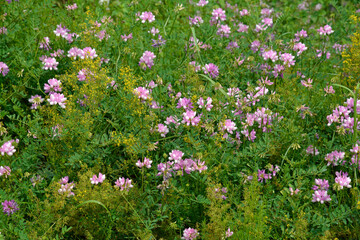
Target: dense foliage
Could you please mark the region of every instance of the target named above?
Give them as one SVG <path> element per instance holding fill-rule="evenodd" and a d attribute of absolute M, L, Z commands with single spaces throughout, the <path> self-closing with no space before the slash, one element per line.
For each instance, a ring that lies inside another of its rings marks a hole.
<path fill-rule="evenodd" d="M 300 0 L 288 1 L 184 0 L 178 1 L 140 0 L 0 0 L 0 208 L 0 239 L 291 239 L 360 239 L 360 146 L 360 99 L 360 5 L 354 1 Z"/>

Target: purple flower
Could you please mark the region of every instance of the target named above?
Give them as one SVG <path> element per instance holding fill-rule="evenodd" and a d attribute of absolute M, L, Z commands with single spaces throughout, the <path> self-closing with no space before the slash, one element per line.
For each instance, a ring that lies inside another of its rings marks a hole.
<path fill-rule="evenodd" d="M 31 98 L 29 100 L 30 103 L 32 103 L 31 109 L 37 109 L 38 107 L 39 105 L 40 107 L 40 103 L 41 103 L 45 100 L 39 95 L 34 95 L 36 96 L 31 96 Z"/>
<path fill-rule="evenodd" d="M 351 183 L 351 180 L 349 176 L 348 178 L 348 173 L 340 171 L 341 172 L 336 172 L 336 176 L 337 176 L 335 179 L 336 186 L 334 186 L 334 188 L 343 189 L 343 187 L 351 188 L 350 181 Z"/>
<path fill-rule="evenodd" d="M 18 205 L 14 200 L 9 200 L 11 201 L 4 200 L 6 201 L 2 202 L 3 208 L 3 212 L 9 216 L 19 210 Z"/>
<path fill-rule="evenodd" d="M 187 228 L 189 229 L 185 229 L 183 233 L 183 237 L 180 239 L 188 240 L 192 240 L 198 237 L 199 235 L 198 231 L 197 230 L 192 228 Z"/>
<path fill-rule="evenodd" d="M 159 35 L 157 40 L 152 39 L 153 45 L 152 43 L 152 47 L 159 47 L 163 45 L 165 45 L 166 41 L 166 40 L 163 39 L 161 35 Z"/>
<path fill-rule="evenodd" d="M 120 188 L 120 192 L 121 191 L 125 190 L 128 191 L 133 187 L 132 182 L 133 181 L 127 178 L 126 180 L 124 177 L 120 177 L 120 178 L 116 180 L 115 185 L 116 188 Z"/>
<path fill-rule="evenodd" d="M 322 204 L 327 201 L 331 201 L 331 199 L 327 192 L 327 190 L 316 190 L 312 196 L 313 196 L 312 202 L 320 202 Z"/>
<path fill-rule="evenodd" d="M 1 62 L 0 63 L 0 74 L 1 72 L 3 76 L 6 76 L 9 71 L 9 69 L 7 65 L 5 63 Z"/>
<path fill-rule="evenodd" d="M 145 23 L 147 20 L 150 23 L 154 21 L 155 21 L 155 16 L 151 13 L 153 12 L 142 12 L 140 16 L 140 18 L 142 21 L 140 22 Z"/>
<path fill-rule="evenodd" d="M 204 68 L 203 66 L 203 70 L 205 74 L 209 74 L 211 78 L 217 78 L 219 75 L 219 70 L 218 66 L 214 65 L 216 64 L 210 63 L 208 64 L 206 64 Z"/>
<path fill-rule="evenodd" d="M 11 172 L 11 168 L 8 166 L 0 166 L 0 176 L 3 176 L 4 175 L 6 179 L 9 175 L 10 177 Z"/>
<path fill-rule="evenodd" d="M 150 51 L 145 51 L 140 59 L 139 64 L 140 67 L 144 70 L 148 69 L 147 68 L 151 69 L 151 68 L 154 64 L 154 58 L 156 58 L 156 55 Z"/>
<path fill-rule="evenodd" d="M 45 83 L 44 86 L 45 93 L 49 93 L 51 94 L 56 92 L 60 92 L 62 91 L 61 86 L 61 81 L 58 80 L 54 78 L 48 80 L 48 83 Z"/>

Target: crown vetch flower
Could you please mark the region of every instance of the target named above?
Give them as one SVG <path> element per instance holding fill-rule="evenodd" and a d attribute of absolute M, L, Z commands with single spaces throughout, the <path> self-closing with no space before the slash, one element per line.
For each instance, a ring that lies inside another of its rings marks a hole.
<path fill-rule="evenodd" d="M 316 30 L 318 31 L 320 35 L 329 35 L 334 32 L 331 27 L 332 26 L 326 25 L 324 27 L 320 27 L 320 28 Z"/>
<path fill-rule="evenodd" d="M 57 62 L 55 58 L 49 57 L 48 57 L 44 56 L 46 57 L 42 60 L 43 66 L 44 64 L 43 69 L 46 70 L 58 70 L 58 68 L 57 67 L 59 63 Z"/>
<path fill-rule="evenodd" d="M 133 187 L 132 182 L 133 181 L 127 178 L 126 180 L 124 177 L 120 177 L 120 178 L 116 180 L 115 185 L 116 188 L 120 188 L 120 192 L 121 191 L 125 190 L 128 191 Z"/>
<path fill-rule="evenodd" d="M 151 165 L 152 161 L 148 158 L 145 157 L 143 162 L 142 163 L 139 159 L 138 162 L 136 164 L 137 167 L 141 168 L 145 166 L 148 168 L 151 168 Z"/>
<path fill-rule="evenodd" d="M 6 179 L 8 176 L 10 176 L 11 172 L 11 168 L 8 166 L 0 166 L 0 176 L 4 175 Z"/>
<path fill-rule="evenodd" d="M 156 55 L 150 51 L 145 51 L 140 59 L 139 64 L 140 67 L 144 70 L 148 69 L 147 68 L 151 69 L 151 68 L 154 64 L 154 58 L 156 58 Z"/>
<path fill-rule="evenodd" d="M 9 71 L 9 69 L 7 65 L 5 63 L 1 62 L 0 63 L 0 73 L 4 76 L 6 76 Z"/>
<path fill-rule="evenodd" d="M 3 203 L 2 201 L 3 211 L 3 212 L 9 216 L 19 210 L 18 204 L 13 200 L 7 201 L 6 199 Z"/>
<path fill-rule="evenodd" d="M 51 93 L 49 94 L 56 92 L 60 92 L 62 91 L 61 86 L 61 81 L 58 80 L 54 78 L 48 80 L 48 83 L 45 83 L 44 86 L 45 93 Z"/>
<path fill-rule="evenodd" d="M 92 47 L 85 47 L 82 51 L 82 55 L 80 57 L 81 59 L 88 58 L 93 59 L 99 56 L 96 54 L 96 50 L 91 48 Z"/>
<path fill-rule="evenodd" d="M 317 190 L 313 193 L 312 197 L 313 196 L 312 202 L 320 202 L 322 204 L 327 201 L 331 201 L 331 199 L 327 192 L 327 190 Z"/>
<path fill-rule="evenodd" d="M 63 108 L 65 108 L 65 103 L 66 99 L 63 94 L 57 93 L 52 93 L 51 92 L 50 97 L 48 100 L 50 104 L 51 105 L 55 105 L 57 104 Z"/>
<path fill-rule="evenodd" d="M 16 151 L 15 147 L 13 146 L 13 142 L 19 143 L 18 142 L 20 141 L 18 139 L 14 140 L 11 140 L 4 143 L 0 148 L 0 152 L 3 157 L 5 153 L 9 156 L 12 156 Z"/>
<path fill-rule="evenodd" d="M 219 70 L 218 66 L 214 65 L 216 64 L 210 63 L 208 64 L 206 64 L 204 68 L 203 66 L 203 70 L 205 74 L 209 74 L 211 78 L 217 78 L 219 74 Z"/>
<path fill-rule="evenodd" d="M 95 174 L 91 179 L 90 177 L 91 184 L 95 184 L 96 185 L 103 182 L 105 179 L 105 173 L 104 175 L 101 173 L 100 172 L 98 178 Z"/>
<path fill-rule="evenodd" d="M 140 16 L 140 18 L 142 21 L 140 22 L 145 23 L 147 20 L 150 23 L 154 21 L 155 21 L 155 16 L 151 13 L 153 12 L 142 12 Z"/>
<path fill-rule="evenodd" d="M 76 47 L 71 48 L 68 52 L 68 55 L 67 55 L 69 58 L 73 58 L 75 61 L 77 57 L 78 57 L 82 58 L 84 54 L 83 50 Z"/>
<path fill-rule="evenodd" d="M 198 237 L 199 235 L 198 231 L 196 229 L 190 228 L 186 228 L 188 229 L 185 229 L 183 233 L 183 237 L 180 239 L 188 240 L 192 240 Z"/>
<path fill-rule="evenodd" d="M 351 183 L 351 180 L 349 176 L 348 178 L 348 173 L 340 171 L 341 172 L 336 172 L 335 184 L 334 188 L 341 189 L 343 189 L 343 187 L 351 188 L 350 181 Z"/>

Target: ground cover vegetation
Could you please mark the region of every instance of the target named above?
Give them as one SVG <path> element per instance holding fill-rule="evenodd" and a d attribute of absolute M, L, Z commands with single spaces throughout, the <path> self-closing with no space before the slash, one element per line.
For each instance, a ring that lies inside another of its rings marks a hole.
<path fill-rule="evenodd" d="M 360 4 L 355 1 L 327 1 L 189 0 L 176 1 L 140 0 L 0 0 L 0 203 L 0 239 L 301 239 L 360 239 L 360 171 Z"/>

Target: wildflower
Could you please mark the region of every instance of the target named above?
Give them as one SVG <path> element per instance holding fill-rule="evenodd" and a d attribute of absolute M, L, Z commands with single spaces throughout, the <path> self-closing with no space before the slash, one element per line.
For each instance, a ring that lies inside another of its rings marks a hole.
<path fill-rule="evenodd" d="M 305 46 L 306 45 L 300 42 L 299 42 L 295 44 L 293 49 L 294 51 L 298 51 L 297 54 L 297 56 L 301 55 L 301 53 L 305 51 L 306 49 L 307 51 L 307 47 Z"/>
<path fill-rule="evenodd" d="M 331 199 L 326 190 L 317 190 L 313 193 L 312 197 L 313 196 L 312 202 L 320 202 L 322 204 L 327 201 L 331 201 Z"/>
<path fill-rule="evenodd" d="M 294 39 L 297 41 L 299 41 L 301 37 L 302 38 L 306 38 L 308 36 L 306 31 L 302 29 L 302 30 L 297 32 L 295 35 L 296 38 Z"/>
<path fill-rule="evenodd" d="M 96 54 L 96 50 L 91 48 L 92 47 L 85 47 L 82 51 L 82 55 L 80 57 L 81 59 L 88 58 L 93 59 L 97 57 L 98 55 Z"/>
<path fill-rule="evenodd" d="M 249 26 L 246 25 L 242 23 L 240 23 L 237 25 L 238 29 L 237 31 L 240 32 L 248 32 Z"/>
<path fill-rule="evenodd" d="M 174 160 L 175 163 L 179 162 L 182 158 L 184 154 L 182 151 L 176 150 L 172 150 L 169 154 L 169 160 Z"/>
<path fill-rule="evenodd" d="M 327 161 L 327 166 L 331 165 L 336 166 L 340 164 L 344 164 L 345 162 L 344 157 L 345 159 L 345 152 L 337 151 L 333 151 L 325 156 L 325 161 Z"/>
<path fill-rule="evenodd" d="M 101 183 L 105 180 L 105 175 L 104 175 L 101 173 L 100 172 L 98 178 L 95 174 L 91 179 L 90 177 L 91 184 L 94 184 L 98 185 L 96 184 Z"/>
<path fill-rule="evenodd" d="M 48 83 L 45 83 L 44 86 L 45 93 L 49 93 L 51 94 L 56 92 L 60 92 L 62 91 L 61 86 L 61 81 L 58 80 L 54 78 L 48 80 Z"/>
<path fill-rule="evenodd" d="M 313 80 L 309 78 L 307 81 L 303 80 L 301 80 L 301 83 L 304 87 L 311 88 L 314 86 L 312 84 Z"/>
<path fill-rule="evenodd" d="M 271 179 L 271 175 L 270 174 L 266 174 L 265 171 L 266 170 L 260 170 L 259 168 L 258 173 L 258 180 L 259 182 L 263 182 L 265 179 L 265 183 L 267 179 Z"/>
<path fill-rule="evenodd" d="M 152 27 L 150 31 L 147 32 L 150 33 L 154 36 L 159 33 L 159 29 L 158 29 L 154 27 Z"/>
<path fill-rule="evenodd" d="M 5 34 L 3 35 L 7 34 L 7 28 L 5 27 L 0 27 L 0 34 Z"/>
<path fill-rule="evenodd" d="M 86 73 L 86 69 L 81 69 L 78 73 L 78 75 L 77 76 L 79 81 L 85 81 L 87 76 Z"/>
<path fill-rule="evenodd" d="M 273 61 L 271 62 L 276 62 L 274 61 L 278 60 L 277 52 L 273 50 L 271 50 L 263 52 L 262 57 L 263 55 L 263 58 L 265 61 L 269 59 Z"/>
<path fill-rule="evenodd" d="M 242 9 L 244 10 L 239 11 L 240 16 L 242 16 L 249 15 L 249 11 L 246 9 Z"/>
<path fill-rule="evenodd" d="M 116 180 L 115 184 L 115 188 L 120 188 L 120 192 L 121 191 L 125 190 L 128 191 L 133 187 L 132 182 L 133 181 L 127 178 L 126 180 L 124 177 L 120 177 L 120 178 Z"/>
<path fill-rule="evenodd" d="M 3 76 L 6 76 L 9 71 L 9 69 L 7 65 L 5 63 L 1 62 L 0 63 L 0 74 L 1 72 Z"/>
<path fill-rule="evenodd" d="M 325 93 L 325 97 L 327 94 L 334 94 L 335 93 L 335 89 L 334 91 L 333 86 L 326 86 L 324 89 Z"/>
<path fill-rule="evenodd" d="M 127 40 L 132 39 L 133 39 L 133 36 L 131 32 L 129 35 L 124 35 L 126 34 L 122 35 L 121 36 L 122 40 L 126 42 Z"/>
<path fill-rule="evenodd" d="M 99 41 L 101 41 L 105 39 L 106 41 L 109 37 L 110 39 L 110 34 L 109 36 L 106 32 L 106 30 L 103 30 L 99 31 L 96 35 L 95 33 L 95 37 L 99 38 Z"/>
<path fill-rule="evenodd" d="M 140 67 L 144 70 L 148 69 L 147 68 L 151 69 L 151 68 L 154 64 L 154 63 L 153 59 L 156 58 L 156 55 L 150 51 L 145 51 L 140 59 L 139 64 Z"/>
<path fill-rule="evenodd" d="M 313 155 L 315 156 L 319 154 L 319 152 L 317 148 L 315 148 L 311 145 L 310 144 L 306 150 L 306 153 L 309 155 Z"/>
<path fill-rule="evenodd" d="M 69 178 L 70 177 L 66 176 L 62 178 L 61 178 L 59 182 L 61 184 L 67 184 L 69 180 Z"/>
<path fill-rule="evenodd" d="M 9 175 L 10 177 L 11 172 L 11 168 L 8 166 L 0 166 L 0 176 L 3 176 L 4 175 L 6 179 Z"/>
<path fill-rule="evenodd" d="M 224 37 L 228 38 L 230 33 L 231 33 L 231 28 L 227 25 L 220 25 L 220 26 L 217 31 L 217 35 L 221 36 L 219 37 Z"/>
<path fill-rule="evenodd" d="M 230 226 L 225 233 L 225 238 L 231 237 L 233 234 L 234 233 L 230 230 Z"/>
<path fill-rule="evenodd" d="M 200 24 L 202 24 L 204 22 L 202 18 L 200 17 L 202 16 L 194 16 L 194 18 L 189 17 L 189 22 L 190 26 L 197 25 L 195 26 L 200 26 Z"/>
<path fill-rule="evenodd" d="M 273 22 L 272 18 L 263 18 L 262 20 L 263 24 L 269 26 L 270 28 L 273 24 Z"/>
<path fill-rule="evenodd" d="M 189 229 L 185 229 L 183 233 L 183 237 L 180 239 L 188 240 L 192 240 L 198 237 L 199 235 L 198 231 L 197 230 L 192 228 L 187 228 Z"/>
<path fill-rule="evenodd" d="M 191 124 L 193 126 L 197 126 L 200 121 L 201 115 L 203 114 L 201 114 L 198 116 L 196 116 L 196 112 L 191 110 L 187 110 L 184 114 L 183 112 L 183 119 L 182 123 L 187 123 L 185 124 L 189 126 Z"/>
<path fill-rule="evenodd" d="M 77 57 L 83 58 L 82 57 L 84 54 L 83 50 L 76 47 L 71 48 L 68 52 L 68 55 L 66 55 L 70 58 L 73 58 L 75 61 Z"/>
<path fill-rule="evenodd" d="M 157 47 L 165 45 L 166 41 L 166 40 L 163 39 L 161 35 L 159 35 L 157 40 L 151 39 L 153 43 L 151 46 L 153 47 Z"/>
<path fill-rule="evenodd" d="M 219 75 L 219 70 L 218 66 L 214 65 L 216 64 L 210 63 L 208 64 L 206 64 L 204 68 L 203 66 L 203 70 L 205 74 L 209 74 L 211 78 L 217 78 Z"/>
<path fill-rule="evenodd" d="M 328 190 L 329 186 L 328 180 L 322 179 L 315 179 L 315 185 L 311 188 L 314 190 Z"/>
<path fill-rule="evenodd" d="M 3 212 L 9 216 L 19 210 L 18 204 L 13 200 L 7 201 L 6 199 L 3 203 L 2 201 L 3 208 Z"/>
<path fill-rule="evenodd" d="M 148 158 L 145 157 L 143 162 L 142 163 L 139 159 L 138 162 L 136 164 L 137 167 L 141 168 L 145 166 L 148 168 L 151 168 L 151 165 L 152 161 Z"/>
<path fill-rule="evenodd" d="M 199 65 L 194 61 L 190 62 L 189 61 L 189 65 L 194 67 L 194 71 L 196 72 L 200 71 L 201 67 L 200 65 Z"/>
<path fill-rule="evenodd" d="M 64 25 L 64 27 L 60 24 L 61 25 L 57 25 L 56 31 L 55 29 L 54 32 L 56 35 L 56 36 L 60 36 L 64 38 L 67 38 L 68 32 L 70 32 L 69 28 L 68 30 Z"/>
<path fill-rule="evenodd" d="M 297 195 L 300 190 L 299 189 L 293 190 L 293 189 L 291 186 L 289 189 L 291 195 L 294 196 L 292 195 Z"/>
<path fill-rule="evenodd" d="M 261 44 L 260 41 L 256 40 L 252 42 L 250 47 L 251 49 L 254 53 L 258 51 L 260 47 Z"/>
<path fill-rule="evenodd" d="M 162 124 L 158 124 L 158 132 L 162 134 L 160 135 L 163 137 L 167 136 L 166 135 L 169 131 L 169 130 L 166 125 Z"/>
<path fill-rule="evenodd" d="M 199 2 L 195 5 L 202 7 L 208 4 L 210 2 L 207 0 L 199 0 Z"/>
<path fill-rule="evenodd" d="M 49 44 L 50 42 L 49 37 L 44 37 L 44 41 L 40 42 L 40 44 L 39 48 L 42 49 L 46 50 L 47 51 L 51 49 L 50 45 Z"/>
<path fill-rule="evenodd" d="M 336 172 L 335 184 L 334 189 L 339 189 L 337 190 L 343 189 L 343 187 L 351 188 L 350 181 L 351 183 L 351 180 L 349 176 L 348 178 L 348 173 L 340 171 L 341 172 Z"/>
<path fill-rule="evenodd" d="M 212 13 L 211 23 L 212 22 L 216 22 L 218 20 L 225 21 L 226 19 L 225 11 L 223 9 L 219 8 L 215 9 L 214 9 Z"/>
<path fill-rule="evenodd" d="M 135 95 L 137 95 L 139 99 L 141 99 L 146 100 L 150 98 L 150 95 L 149 90 L 143 87 L 139 87 L 135 89 L 134 90 Z"/>
<path fill-rule="evenodd" d="M 46 57 L 42 60 L 43 66 L 44 64 L 43 69 L 46 70 L 58 70 L 57 67 L 59 63 L 57 62 L 55 58 L 47 57 Z"/>
<path fill-rule="evenodd" d="M 57 93 L 52 93 L 51 92 L 50 97 L 48 100 L 50 104 L 51 105 L 55 105 L 57 104 L 63 108 L 65 108 L 65 103 L 66 105 L 65 100 L 68 98 L 65 98 L 63 94 Z"/>
<path fill-rule="evenodd" d="M 332 26 L 326 25 L 324 27 L 320 27 L 320 28 L 316 30 L 318 31 L 320 35 L 329 35 L 334 32 L 331 27 Z"/>
<path fill-rule="evenodd" d="M 157 165 L 157 168 L 159 172 L 158 171 L 157 176 L 163 175 L 163 179 L 166 180 L 170 178 L 171 178 L 172 174 L 173 171 L 172 166 L 174 163 L 175 162 L 169 161 L 165 163 L 161 163 Z"/>
<path fill-rule="evenodd" d="M 76 3 L 72 4 L 74 5 L 67 5 L 66 8 L 68 11 L 77 9 L 78 7 Z"/>
<path fill-rule="evenodd" d="M 289 68 L 292 64 L 293 67 L 295 64 L 294 56 L 288 53 L 283 53 L 285 54 L 281 54 L 280 58 L 283 62 L 284 65 L 288 64 L 287 65 Z"/>
<path fill-rule="evenodd" d="M 155 16 L 151 13 L 153 12 L 142 12 L 140 16 L 140 18 L 142 21 L 140 22 L 145 23 L 147 20 L 150 23 L 154 21 L 155 21 Z"/>
<path fill-rule="evenodd" d="M 205 166 L 205 161 L 201 162 L 200 160 L 197 160 L 197 164 L 196 162 L 194 162 L 195 168 L 195 170 L 199 171 L 199 173 L 208 169 L 206 165 Z"/>
<path fill-rule="evenodd" d="M 189 110 L 193 108 L 193 106 L 190 98 L 180 98 L 177 105 L 177 108 L 184 108 L 185 110 Z"/>
<path fill-rule="evenodd" d="M 271 9 L 265 8 L 261 10 L 261 15 L 268 16 L 270 16 L 273 12 L 275 10 Z"/>
<path fill-rule="evenodd" d="M 72 192 L 72 190 L 75 186 L 75 185 L 72 181 L 71 183 L 67 183 L 61 184 L 61 186 L 59 190 L 58 191 L 59 194 L 67 194 L 67 198 L 68 197 L 76 195 Z"/>
<path fill-rule="evenodd" d="M 236 124 L 229 119 L 227 119 L 223 124 L 223 130 L 225 130 L 229 133 L 232 134 L 234 130 L 236 130 L 237 129 Z"/>
<path fill-rule="evenodd" d="M 15 147 L 13 146 L 13 142 L 19 143 L 18 142 L 20 141 L 18 139 L 14 140 L 11 140 L 4 143 L 0 148 L 0 152 L 3 157 L 5 153 L 9 156 L 12 156 L 16 151 Z"/>
<path fill-rule="evenodd" d="M 39 107 L 41 102 L 42 103 L 44 100 L 40 95 L 36 95 L 34 96 L 30 96 L 32 97 L 28 100 L 31 104 L 32 103 L 31 109 L 37 109 L 38 105 Z"/>

